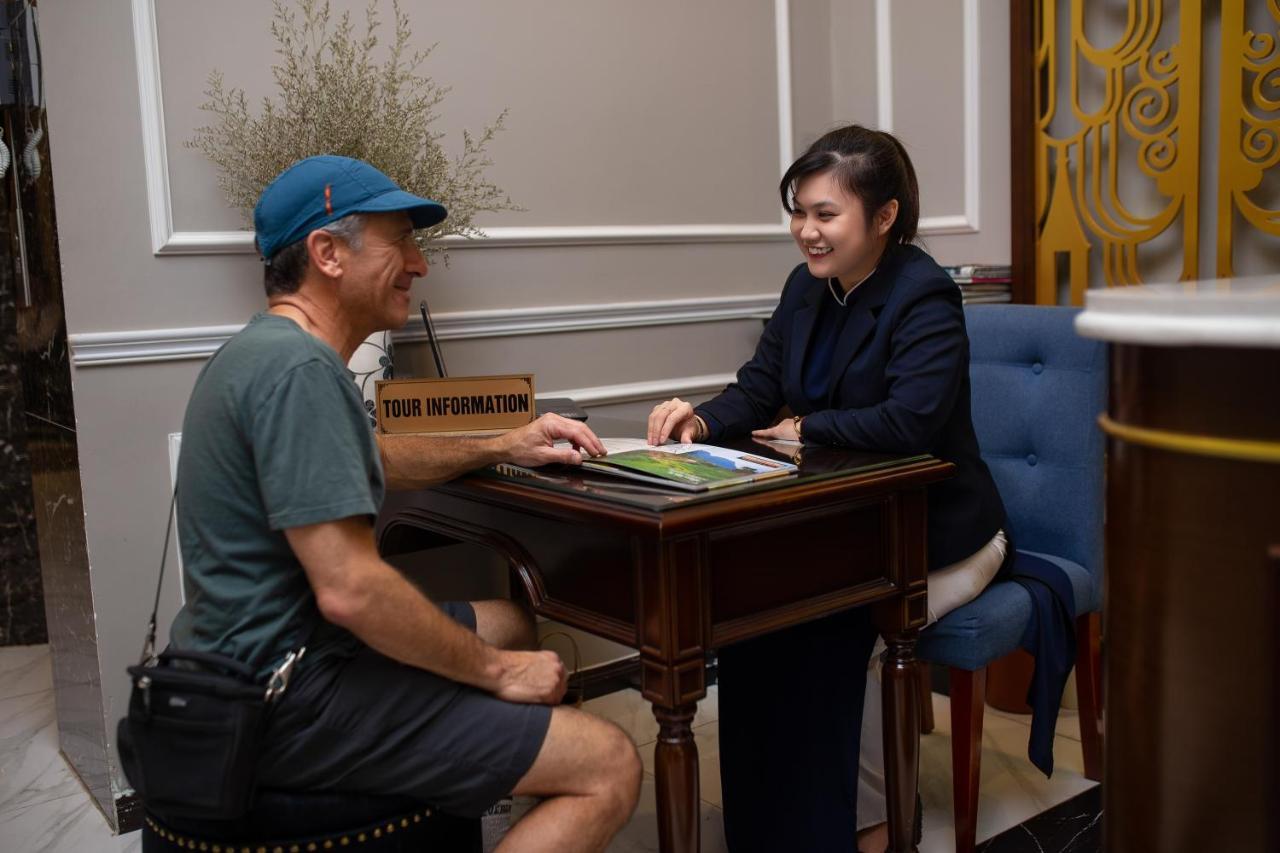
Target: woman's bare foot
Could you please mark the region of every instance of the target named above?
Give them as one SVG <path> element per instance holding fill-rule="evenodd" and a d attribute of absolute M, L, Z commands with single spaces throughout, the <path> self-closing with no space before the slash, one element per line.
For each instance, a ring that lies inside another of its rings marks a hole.
<path fill-rule="evenodd" d="M 858 832 L 858 845 L 860 853 L 885 853 L 888 845 L 888 836 L 887 823 L 881 823 Z"/>

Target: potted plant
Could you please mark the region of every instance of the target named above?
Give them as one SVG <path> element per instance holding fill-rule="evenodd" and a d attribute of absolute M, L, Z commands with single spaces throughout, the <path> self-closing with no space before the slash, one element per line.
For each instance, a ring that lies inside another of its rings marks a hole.
<path fill-rule="evenodd" d="M 484 235 L 473 221 L 479 213 L 519 209 L 499 187 L 484 178 L 488 145 L 503 126 L 506 110 L 476 135 L 463 130 L 461 152 L 451 158 L 442 145 L 443 133 L 436 129 L 437 110 L 450 90 L 418 71 L 431 50 L 412 50 L 409 20 L 396 0 L 392 0 L 393 36 L 379 61 L 374 55 L 379 44 L 378 0 L 369 0 L 362 33 L 358 34 L 348 12 L 334 18 L 328 0 L 275 0 L 271 29 L 279 61 L 271 67 L 277 94 L 264 98 L 258 111 L 252 110 L 243 89 L 226 86 L 221 71 L 212 70 L 201 109 L 211 115 L 210 123 L 197 129 L 186 145 L 203 153 L 218 168 L 218 183 L 231 205 L 240 211 L 251 228 L 253 207 L 265 186 L 291 163 L 318 154 L 337 154 L 365 160 L 377 167 L 408 192 L 438 200 L 450 211 L 448 219 L 415 235 L 420 247 L 430 257 L 440 256 L 448 264 L 448 254 L 433 241 L 453 234 L 471 238 Z M 377 333 L 358 348 L 349 366 L 371 412 L 375 379 L 391 378 L 393 369 L 390 333 Z"/>

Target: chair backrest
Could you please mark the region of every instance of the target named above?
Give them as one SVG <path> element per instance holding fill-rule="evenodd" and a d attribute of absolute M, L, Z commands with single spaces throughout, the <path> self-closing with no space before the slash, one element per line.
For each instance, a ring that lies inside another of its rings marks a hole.
<path fill-rule="evenodd" d="M 1096 420 L 1107 406 L 1108 366 L 1106 344 L 1076 335 L 1074 321 L 1079 309 L 1020 305 L 979 305 L 965 308 L 969 338 L 973 420 L 981 452 L 991 471 L 1009 514 L 1011 529 L 1018 549 L 1054 554 L 1079 563 L 1100 580 L 1103 566 L 1104 439 Z"/>

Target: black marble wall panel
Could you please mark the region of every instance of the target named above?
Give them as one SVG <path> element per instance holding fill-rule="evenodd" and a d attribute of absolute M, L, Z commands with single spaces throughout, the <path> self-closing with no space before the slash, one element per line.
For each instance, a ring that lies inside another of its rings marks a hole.
<path fill-rule="evenodd" d="M 19 215 L 23 228 L 12 228 L 7 239 L 24 241 L 23 262 L 12 274 L 17 307 L 17 354 L 22 386 L 22 406 L 31 474 L 31 489 L 47 621 L 61 751 L 113 824 L 116 812 L 111 790 L 97 635 L 88 561 L 68 346 L 53 200 L 53 179 L 42 109 L 14 107 L 0 111 L 6 138 L 20 151 L 39 133 L 35 162 L 15 158 L 5 182 L 10 215 L 16 226 Z"/>
<path fill-rule="evenodd" d="M 13 182 L 0 180 L 0 232 L 9 238 L 0 242 L 0 646 L 45 643 L 47 639 L 25 423 L 18 334 L 18 302 L 21 297 L 16 252 L 16 231 L 13 227 Z"/>

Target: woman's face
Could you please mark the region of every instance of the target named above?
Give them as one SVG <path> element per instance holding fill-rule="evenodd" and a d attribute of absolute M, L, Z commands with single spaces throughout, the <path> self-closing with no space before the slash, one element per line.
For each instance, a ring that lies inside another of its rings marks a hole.
<path fill-rule="evenodd" d="M 883 252 L 892 218 L 884 216 L 884 208 L 876 218 L 875 228 L 870 228 L 860 199 L 848 193 L 829 170 L 807 176 L 797 185 L 789 229 L 805 257 L 810 273 L 817 278 L 838 278 L 846 288 L 855 285 L 872 271 Z M 896 212 L 896 204 L 891 202 L 886 206 Z"/>

